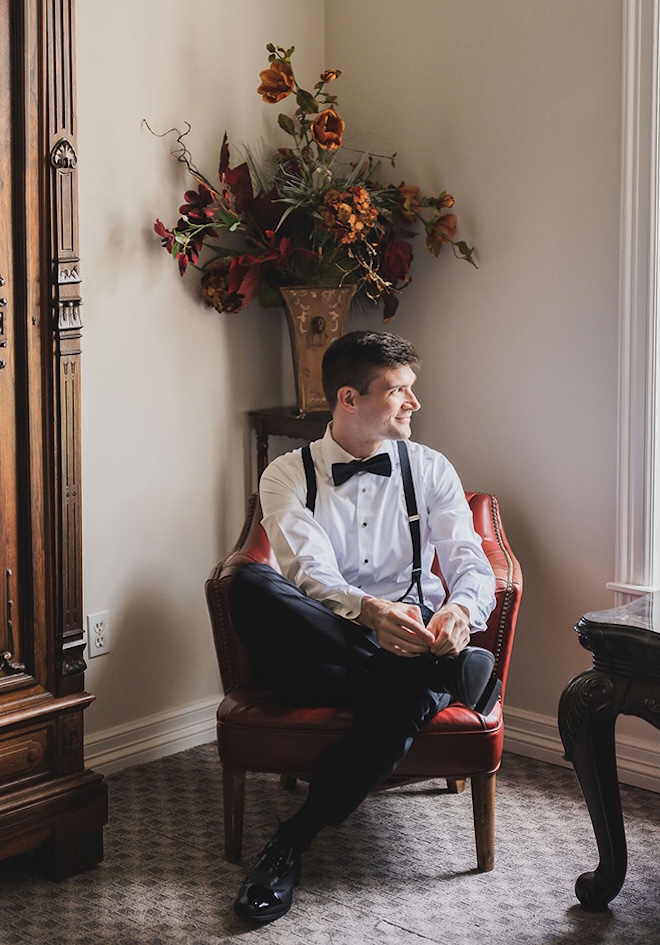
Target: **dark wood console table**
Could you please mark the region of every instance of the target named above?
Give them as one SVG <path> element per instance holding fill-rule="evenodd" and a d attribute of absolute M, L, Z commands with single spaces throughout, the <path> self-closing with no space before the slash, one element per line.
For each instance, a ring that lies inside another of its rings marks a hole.
<path fill-rule="evenodd" d="M 575 677 L 564 690 L 559 705 L 559 728 L 567 760 L 572 762 L 589 810 L 601 860 L 595 871 L 582 873 L 576 881 L 575 892 L 584 908 L 593 911 L 604 910 L 621 889 L 627 870 L 627 851 L 618 780 L 615 744 L 615 724 L 619 714 L 638 716 L 660 729 L 660 591 L 640 598 L 620 608 L 585 614 L 575 626 L 581 645 L 593 653 L 593 668 Z"/>
<path fill-rule="evenodd" d="M 331 418 L 331 412 L 308 412 L 302 417 L 297 408 L 293 407 L 278 407 L 252 411 L 248 415 L 254 419 L 257 448 L 257 468 L 259 478 L 268 463 L 268 440 L 270 435 L 282 436 L 310 441 L 322 437 L 326 426 Z"/>

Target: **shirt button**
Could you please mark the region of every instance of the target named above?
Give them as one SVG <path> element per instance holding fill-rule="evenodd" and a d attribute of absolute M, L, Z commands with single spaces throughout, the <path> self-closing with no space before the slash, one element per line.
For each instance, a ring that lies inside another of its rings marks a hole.
<path fill-rule="evenodd" d="M 361 491 L 363 494 L 366 493 L 367 490 L 364 486 L 363 488 L 362 486 Z"/>
<path fill-rule="evenodd" d="M 369 563 L 369 559 L 364 559 L 364 562 L 362 562 L 366 564 Z"/>
<path fill-rule="evenodd" d="M 367 527 L 367 522 L 363 522 L 362 525 L 362 527 Z"/>

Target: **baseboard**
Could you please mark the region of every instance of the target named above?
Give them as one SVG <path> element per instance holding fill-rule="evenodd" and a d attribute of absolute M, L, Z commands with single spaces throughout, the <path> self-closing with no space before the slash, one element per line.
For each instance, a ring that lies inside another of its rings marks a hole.
<path fill-rule="evenodd" d="M 88 767 L 106 776 L 133 765 L 145 763 L 202 744 L 214 741 L 216 737 L 215 717 L 219 699 L 215 698 L 89 735 L 85 742 L 85 762 Z M 563 748 L 558 732 L 556 719 L 507 706 L 505 710 L 505 751 L 557 765 L 571 767 L 563 757 Z M 627 737 L 617 737 L 617 761 L 620 782 L 660 793 L 660 752 L 643 740 Z"/>
<path fill-rule="evenodd" d="M 570 763 L 563 758 L 563 747 L 559 734 L 556 719 L 521 710 L 511 707 L 505 707 L 505 733 L 504 750 L 510 752 L 554 764 L 570 767 Z M 620 782 L 660 793 L 660 751 L 641 739 L 617 735 L 617 768 Z"/>
<path fill-rule="evenodd" d="M 85 765 L 105 776 L 134 765 L 142 764 L 216 739 L 216 713 L 219 697 L 211 699 L 91 734 L 85 740 Z"/>

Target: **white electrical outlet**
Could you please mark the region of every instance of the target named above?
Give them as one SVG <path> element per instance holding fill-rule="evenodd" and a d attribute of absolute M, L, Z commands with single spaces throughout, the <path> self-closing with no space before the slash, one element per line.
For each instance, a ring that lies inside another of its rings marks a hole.
<path fill-rule="evenodd" d="M 110 643 L 111 639 L 110 630 L 109 610 L 95 614 L 87 615 L 87 626 L 88 648 L 87 655 L 91 658 L 105 654 L 110 651 Z"/>

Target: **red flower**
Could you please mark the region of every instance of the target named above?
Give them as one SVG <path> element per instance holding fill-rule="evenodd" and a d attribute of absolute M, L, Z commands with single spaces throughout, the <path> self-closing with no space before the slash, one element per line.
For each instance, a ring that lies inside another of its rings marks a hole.
<path fill-rule="evenodd" d="M 234 199 L 236 214 L 242 214 L 252 208 L 254 198 L 251 178 L 248 166 L 245 162 L 232 169 L 230 165 L 230 155 L 227 134 L 225 130 L 221 147 L 218 172 L 220 180 L 230 192 Z M 228 200 L 230 195 L 225 194 Z"/>
<path fill-rule="evenodd" d="M 175 236 L 173 232 L 167 229 L 160 219 L 157 219 L 153 227 L 155 232 L 162 237 L 162 245 L 171 255 L 175 240 Z"/>
<path fill-rule="evenodd" d="M 202 224 L 212 219 L 214 215 L 214 210 L 212 206 L 214 199 L 211 190 L 204 184 L 200 182 L 197 193 L 193 190 L 189 190 L 184 193 L 184 200 L 188 202 L 179 207 L 179 212 L 188 217 L 189 221 Z"/>
<path fill-rule="evenodd" d="M 410 281 L 408 273 L 413 257 L 413 251 L 411 245 L 403 240 L 396 239 L 386 243 L 383 250 L 381 273 L 385 280 L 392 283 L 395 288 L 400 281 L 406 286 Z"/>
<path fill-rule="evenodd" d="M 189 263 L 197 264 L 204 242 L 204 232 L 199 232 L 192 235 L 186 234 L 180 225 L 174 233 L 175 240 L 180 245 L 175 257 L 177 259 L 180 275 L 183 276 Z M 180 223 L 185 223 L 185 221 L 180 221 Z M 181 236 L 176 236 L 179 232 Z"/>
<path fill-rule="evenodd" d="M 228 282 L 228 293 L 233 296 L 241 296 L 243 307 L 253 301 L 256 297 L 261 284 L 264 266 L 271 266 L 277 269 L 295 253 L 300 253 L 304 255 L 316 258 L 314 252 L 292 246 L 290 237 L 281 237 L 278 244 L 275 231 L 269 230 L 265 232 L 269 242 L 266 252 L 260 255 L 246 253 L 233 258 L 229 267 Z"/>
<path fill-rule="evenodd" d="M 234 169 L 227 167 L 223 174 L 222 179 L 226 186 L 234 197 L 234 202 L 236 213 L 241 214 L 250 210 L 253 203 L 253 192 L 252 183 L 249 170 L 247 163 L 242 163 Z"/>

